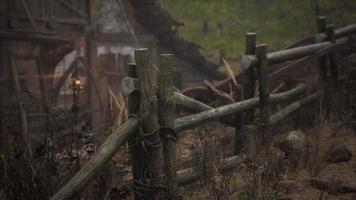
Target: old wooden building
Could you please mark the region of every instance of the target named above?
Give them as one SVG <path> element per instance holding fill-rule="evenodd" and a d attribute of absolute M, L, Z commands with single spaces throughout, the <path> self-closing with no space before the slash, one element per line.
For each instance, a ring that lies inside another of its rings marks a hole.
<path fill-rule="evenodd" d="M 0 0 L 0 83 L 1 137 L 13 138 L 12 134 L 18 133 L 31 150 L 32 143 L 42 143 L 45 130 L 45 124 L 51 114 L 48 108 L 60 109 L 70 114 L 73 103 L 73 93 L 72 82 L 73 76 L 81 77 L 82 91 L 78 94 L 79 114 L 80 120 L 88 121 L 93 125 L 95 132 L 103 131 L 103 122 L 107 111 L 111 109 L 109 105 L 109 89 L 118 95 L 120 91 L 120 83 L 125 74 L 125 66 L 129 59 L 133 49 L 141 47 L 148 47 L 154 52 L 169 52 L 177 55 L 178 63 L 175 69 L 182 74 L 177 79 L 178 87 L 195 80 L 201 80 L 205 78 L 220 78 L 215 65 L 205 60 L 200 54 L 197 46 L 182 39 L 177 33 L 177 27 L 182 25 L 174 21 L 154 0 L 106 0 L 102 1 L 92 0 Z M 1 142 L 11 143 L 11 138 Z M 158 27 L 150 30 L 149 26 Z"/>

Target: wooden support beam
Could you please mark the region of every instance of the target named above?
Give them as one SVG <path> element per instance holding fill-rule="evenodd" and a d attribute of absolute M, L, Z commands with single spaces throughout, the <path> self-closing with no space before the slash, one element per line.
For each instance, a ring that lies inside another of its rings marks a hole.
<path fill-rule="evenodd" d="M 24 143 L 27 150 L 30 156 L 32 157 L 32 147 L 29 132 L 28 121 L 27 116 L 28 114 L 25 107 L 24 106 L 21 97 L 22 96 L 21 85 L 18 76 L 18 72 L 17 68 L 16 61 L 13 55 L 12 56 L 10 52 L 10 62 L 11 72 L 14 83 L 16 95 L 16 99 L 18 104 L 19 110 L 19 117 L 21 124 L 21 134 L 22 138 L 21 138 Z"/>
<path fill-rule="evenodd" d="M 157 94 L 159 105 L 159 123 L 161 127 L 160 134 L 162 138 L 165 145 L 163 145 L 164 161 L 165 164 L 164 169 L 165 174 L 167 178 L 168 186 L 168 194 L 167 198 L 171 200 L 178 200 L 179 196 L 177 187 L 177 177 L 176 168 L 177 164 L 176 159 L 176 147 L 177 135 L 174 130 L 175 110 L 176 105 L 174 96 L 173 73 L 174 57 L 170 54 L 165 54 L 160 56 L 159 61 L 159 70 L 160 70 L 158 78 L 158 94 Z"/>
<path fill-rule="evenodd" d="M 89 29 L 86 38 L 86 57 L 87 63 L 86 67 L 89 75 L 88 90 L 90 101 L 91 106 L 93 110 L 98 110 L 98 112 L 92 113 L 92 117 L 91 122 L 95 134 L 94 138 L 95 142 L 99 136 L 99 133 L 102 133 L 103 127 L 103 119 L 104 111 L 103 107 L 101 103 L 101 97 L 100 92 L 98 88 L 100 88 L 100 84 L 98 82 L 99 74 L 98 70 L 97 49 L 96 33 L 96 29 Z M 87 20 L 90 27 L 96 27 L 97 13 L 97 0 L 86 0 L 87 4 Z"/>
<path fill-rule="evenodd" d="M 258 73 L 259 89 L 259 97 L 260 119 L 260 123 L 262 127 L 263 133 L 263 140 L 264 144 L 270 144 L 270 143 L 272 139 L 270 125 L 270 100 L 269 89 L 268 74 L 267 45 L 264 44 L 256 46 L 256 57 L 258 58 L 257 69 Z"/>
<path fill-rule="evenodd" d="M 57 45 L 69 43 L 75 40 L 75 38 L 70 39 L 66 38 L 62 38 L 55 36 L 38 34 L 34 33 L 26 33 L 26 34 L 19 32 L 12 31 L 8 31 L 0 30 L 0 38 L 8 39 L 13 40 L 30 41 L 34 41 L 46 44 L 55 45 Z"/>
<path fill-rule="evenodd" d="M 51 197 L 51 200 L 66 200 L 73 199 L 105 166 L 111 159 L 120 147 L 125 144 L 130 136 L 131 136 L 137 131 L 139 122 L 136 118 L 131 118 L 122 125 L 122 126 L 113 132 L 104 142 L 91 158 L 80 170 L 75 176 L 71 178 L 69 182 L 64 185 L 55 195 Z"/>
<path fill-rule="evenodd" d="M 143 48 L 135 50 L 135 57 L 137 68 L 137 76 L 139 81 L 140 101 L 140 113 L 142 116 L 142 131 L 140 135 L 143 139 L 144 145 L 147 152 L 145 157 L 148 165 L 144 168 L 147 172 L 148 177 L 145 177 L 145 181 L 144 184 L 150 187 L 148 191 L 144 191 L 143 194 L 145 199 L 157 199 L 161 194 L 159 189 L 157 190 L 153 190 L 153 187 L 159 185 L 161 180 L 161 166 L 160 162 L 161 156 L 160 154 L 161 150 L 161 141 L 159 135 L 159 126 L 157 116 L 157 97 L 155 91 L 153 77 L 154 79 L 154 71 L 152 62 L 151 53 L 148 49 Z"/>

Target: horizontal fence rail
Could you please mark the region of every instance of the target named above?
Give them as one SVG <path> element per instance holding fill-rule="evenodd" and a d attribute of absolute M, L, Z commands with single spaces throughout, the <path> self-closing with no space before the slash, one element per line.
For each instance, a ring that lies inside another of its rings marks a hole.
<path fill-rule="evenodd" d="M 179 118 L 175 120 L 175 128 L 177 132 L 182 131 L 196 126 L 206 122 L 226 116 L 233 114 L 239 113 L 258 107 L 259 103 L 259 98 L 255 97 L 250 99 L 227 105 L 217 108 L 204 111 L 197 114 L 192 115 Z M 305 85 L 300 85 L 295 88 L 288 91 L 282 93 L 276 94 L 270 96 L 270 103 L 280 103 L 289 100 L 295 96 L 299 95 L 305 91 L 306 87 Z"/>
<path fill-rule="evenodd" d="M 282 50 L 270 53 L 267 54 L 267 57 L 269 64 L 276 64 L 291 60 L 293 60 L 305 57 L 305 56 L 309 56 L 321 50 L 326 48 L 330 48 L 346 44 L 350 40 L 347 38 L 341 38 L 336 41 L 336 43 L 330 42 L 329 41 L 315 44 L 308 45 L 300 47 L 291 48 L 291 49 Z M 253 55 L 247 55 L 242 57 L 241 62 L 241 68 L 245 70 L 256 65 L 257 63 L 257 57 Z"/>

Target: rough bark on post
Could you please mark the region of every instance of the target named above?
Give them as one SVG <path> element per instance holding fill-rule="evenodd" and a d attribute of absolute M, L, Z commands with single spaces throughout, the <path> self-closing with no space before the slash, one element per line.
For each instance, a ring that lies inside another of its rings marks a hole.
<path fill-rule="evenodd" d="M 259 84 L 259 90 L 260 112 L 260 122 L 263 127 L 263 141 L 265 144 L 269 144 L 271 139 L 270 122 L 270 113 L 269 100 L 270 102 L 269 95 L 268 70 L 267 49 L 267 45 L 265 44 L 261 44 L 263 45 L 258 45 L 256 48 L 256 56 L 258 59 L 257 67 Z"/>
<path fill-rule="evenodd" d="M 246 99 L 253 98 L 255 95 L 256 82 L 255 71 L 253 67 L 250 68 L 245 71 L 246 80 L 243 84 L 244 88 L 244 98 Z M 245 38 L 245 55 L 255 55 L 256 39 L 256 33 L 246 33 Z M 245 119 L 250 122 L 254 121 L 254 111 L 250 111 L 252 112 L 246 112 Z"/>
<path fill-rule="evenodd" d="M 144 149 L 147 151 L 146 156 L 146 165 L 145 174 L 147 174 L 144 184 L 149 186 L 148 193 L 144 193 L 144 199 L 157 199 L 161 194 L 160 190 L 158 190 L 158 185 L 160 185 L 161 169 L 160 155 L 161 145 L 161 141 L 159 135 L 159 126 L 157 116 L 157 98 L 154 87 L 153 82 L 153 67 L 152 63 L 151 54 L 148 49 L 136 49 L 135 52 L 135 57 L 137 68 L 137 75 L 139 83 L 140 99 L 140 114 L 142 117 L 142 123 L 141 125 L 142 131 L 140 135 L 143 140 Z"/>
<path fill-rule="evenodd" d="M 333 78 L 334 84 L 335 89 L 337 89 L 338 83 L 338 76 L 339 72 L 338 71 L 338 67 L 335 59 L 335 55 L 334 53 L 330 53 L 328 56 L 329 58 L 330 70 L 332 78 Z M 334 43 L 336 42 L 335 37 L 334 25 L 332 24 L 331 24 L 326 27 L 327 38 L 330 42 Z"/>
<path fill-rule="evenodd" d="M 158 108 L 159 116 L 159 123 L 161 127 L 160 134 L 164 142 L 163 148 L 164 156 L 164 172 L 167 177 L 168 185 L 168 199 L 173 200 L 178 200 L 179 198 L 177 187 L 176 159 L 176 144 L 177 136 L 174 130 L 175 110 L 175 106 L 176 106 L 174 93 L 173 80 L 173 55 L 169 54 L 165 54 L 160 56 L 159 68 L 160 72 L 158 78 L 158 94 L 159 110 Z"/>
<path fill-rule="evenodd" d="M 320 80 L 322 83 L 326 82 L 327 78 L 327 70 L 326 65 L 327 57 L 325 56 L 321 56 L 323 57 L 319 58 L 319 75 Z M 318 27 L 318 32 L 321 33 L 325 33 L 326 31 L 326 26 L 327 20 L 325 16 L 320 16 L 322 17 L 318 17 L 317 21 Z"/>
<path fill-rule="evenodd" d="M 139 141 L 138 134 L 133 134 L 128 140 L 128 144 L 131 155 L 132 170 L 133 178 L 134 181 L 133 186 L 136 187 L 138 186 L 136 181 L 142 182 L 144 165 L 143 160 L 144 152 L 141 145 Z M 131 91 L 128 95 L 128 111 L 129 115 L 137 115 L 139 112 L 139 108 L 140 96 L 138 88 L 135 88 L 131 90 Z M 128 65 L 128 77 L 131 77 L 137 79 L 136 66 L 136 64 L 131 63 L 129 64 Z M 138 194 L 135 194 L 135 199 L 138 200 L 141 198 Z"/>

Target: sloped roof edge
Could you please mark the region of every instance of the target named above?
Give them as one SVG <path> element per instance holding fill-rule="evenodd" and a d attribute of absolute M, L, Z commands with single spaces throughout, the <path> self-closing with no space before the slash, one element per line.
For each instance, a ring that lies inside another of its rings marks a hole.
<path fill-rule="evenodd" d="M 225 78 L 225 75 L 218 71 L 218 65 L 211 62 L 201 55 L 199 51 L 199 46 L 193 43 L 187 41 L 180 37 L 179 36 L 175 27 L 180 24 L 165 10 L 154 0 L 129 0 L 134 9 L 134 13 L 137 20 L 146 30 L 157 37 L 160 45 L 170 50 L 178 57 L 192 64 L 193 67 L 203 74 L 213 79 L 220 79 Z"/>

